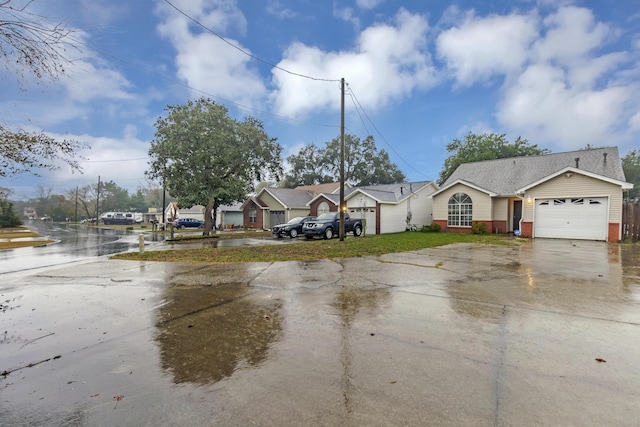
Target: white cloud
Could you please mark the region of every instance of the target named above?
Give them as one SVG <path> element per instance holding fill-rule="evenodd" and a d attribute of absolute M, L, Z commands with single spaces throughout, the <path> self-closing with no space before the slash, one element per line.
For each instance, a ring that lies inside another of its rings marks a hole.
<path fill-rule="evenodd" d="M 385 0 L 357 0 L 356 3 L 357 4 L 359 8 L 369 10 L 374 8 L 384 1 Z"/>
<path fill-rule="evenodd" d="M 365 29 L 359 36 L 355 47 L 351 51 L 329 52 L 299 43 L 290 45 L 278 66 L 297 73 L 319 78 L 336 79 L 344 77 L 356 93 L 358 98 L 365 108 L 376 108 L 406 96 L 410 96 L 412 91 L 417 88 L 427 88 L 435 84 L 436 79 L 430 56 L 426 48 L 426 35 L 428 25 L 424 17 L 410 13 L 402 9 L 396 15 L 392 24 L 378 24 Z M 287 116 L 303 114 L 316 109 L 338 109 L 340 104 L 339 87 L 337 83 L 315 81 L 289 75 L 278 70 L 273 70 L 273 81 L 276 88 L 272 95 L 278 113 Z"/>
<path fill-rule="evenodd" d="M 596 22 L 592 12 L 586 9 L 573 7 L 562 7 L 542 20 L 541 37 L 535 43 L 530 53 L 529 66 L 517 79 L 505 86 L 502 101 L 498 106 L 497 117 L 505 125 L 532 140 L 548 142 L 563 149 L 577 149 L 589 144 L 598 146 L 621 143 L 628 139 L 635 124 L 633 116 L 640 106 L 638 100 L 638 85 L 626 76 L 629 57 L 628 52 L 614 52 L 598 54 L 616 34 L 603 23 Z"/>
<path fill-rule="evenodd" d="M 182 14 L 169 7 L 159 7 L 163 20 L 158 27 L 159 33 L 170 40 L 177 52 L 176 57 L 177 76 L 193 88 L 245 104 L 252 104 L 267 92 L 257 71 L 250 67 L 251 58 L 240 50 L 250 53 L 249 49 L 243 47 L 239 41 L 225 37 L 226 41 L 196 25 Z M 192 2 L 184 0 L 176 4 L 181 10 L 207 27 L 223 36 L 225 32 L 235 30 L 243 33 L 246 29 L 246 20 L 234 2 L 221 0 Z"/>
<path fill-rule="evenodd" d="M 271 14 L 281 19 L 287 19 L 296 17 L 298 15 L 294 11 L 286 7 L 278 0 L 269 0 L 267 4 L 266 11 Z"/>
<path fill-rule="evenodd" d="M 80 161 L 84 174 L 72 173 L 69 167 L 62 165 L 60 169 L 53 174 L 51 185 L 58 186 L 68 182 L 78 181 L 85 185 L 88 179 L 97 179 L 98 175 L 103 182 L 112 180 L 122 187 L 132 191 L 140 185 L 144 184 L 144 173 L 148 168 L 148 141 L 142 141 L 135 136 L 136 130 L 128 126 L 123 131 L 123 136 L 119 138 L 97 137 L 85 134 L 80 135 L 56 134 L 47 134 L 56 139 L 72 139 L 88 145 L 91 149 L 82 151 L 78 153 L 87 159 Z"/>
<path fill-rule="evenodd" d="M 626 87 L 612 87 L 599 90 L 580 90 L 571 88 L 567 83 L 567 78 L 562 69 L 548 65 L 532 65 L 519 78 L 517 83 L 507 89 L 503 102 L 499 106 L 497 114 L 499 120 L 507 126 L 531 141 L 550 141 L 564 149 L 576 149 L 590 144 L 598 146 L 612 144 L 618 138 L 617 131 L 619 126 L 624 124 L 624 107 L 632 95 Z"/>
<path fill-rule="evenodd" d="M 572 65 L 574 61 L 579 60 L 604 43 L 611 32 L 605 24 L 596 22 L 591 10 L 574 7 L 563 7 L 543 20 L 543 28 L 546 32 L 543 38 L 534 44 L 532 51 L 532 59 L 537 62 L 556 61 L 565 65 Z"/>
<path fill-rule="evenodd" d="M 471 14 L 466 17 L 462 23 L 442 32 L 437 39 L 437 47 L 438 55 L 445 61 L 448 68 L 452 70 L 458 84 L 465 86 L 489 80 L 496 76 L 503 76 L 520 71 L 527 58 L 527 50 L 537 35 L 537 18 L 536 14 L 524 15 L 513 14 L 504 16 L 493 15 L 488 17 L 479 17 Z"/>

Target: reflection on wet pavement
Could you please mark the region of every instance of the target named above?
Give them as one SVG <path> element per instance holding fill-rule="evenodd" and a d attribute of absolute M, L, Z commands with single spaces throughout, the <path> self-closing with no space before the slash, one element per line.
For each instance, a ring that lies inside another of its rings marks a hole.
<path fill-rule="evenodd" d="M 256 366 L 266 359 L 268 350 L 281 334 L 281 303 L 276 300 L 264 305 L 252 300 L 250 288 L 240 282 L 214 286 L 170 286 L 165 296 L 167 303 L 159 307 L 156 325 L 162 368 L 172 373 L 174 383 L 210 384 L 232 375 L 238 368 Z"/>
<path fill-rule="evenodd" d="M 0 287 L 1 303 L 0 368 L 0 425 L 216 425 L 635 425 L 640 412 L 636 403 L 640 390 L 638 335 L 640 331 L 640 251 L 637 246 L 587 242 L 537 240 L 518 247 L 456 245 L 385 256 L 303 262 L 232 264 L 174 264 L 107 260 L 26 275 L 8 275 Z"/>

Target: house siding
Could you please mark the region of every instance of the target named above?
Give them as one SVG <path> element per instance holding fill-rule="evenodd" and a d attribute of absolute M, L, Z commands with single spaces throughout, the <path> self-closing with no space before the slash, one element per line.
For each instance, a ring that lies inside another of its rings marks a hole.
<path fill-rule="evenodd" d="M 549 198 L 556 198 L 563 197 L 567 198 L 592 197 L 609 197 L 609 223 L 620 223 L 622 219 L 622 191 L 620 186 L 579 174 L 573 173 L 569 179 L 564 174 L 538 185 L 525 193 L 523 215 L 524 221 L 532 222 L 535 203 L 529 203 L 528 198 L 530 195 L 532 199 Z"/>
<path fill-rule="evenodd" d="M 406 202 L 401 204 L 393 205 L 382 205 L 380 215 L 380 234 L 400 232 L 406 230 L 407 206 Z"/>
<path fill-rule="evenodd" d="M 621 237 L 621 229 L 620 224 L 622 220 L 622 190 L 619 185 L 614 184 L 577 173 L 572 173 L 569 178 L 564 174 L 543 183 L 527 191 L 524 198 L 523 209 L 523 221 L 531 224 L 531 231 L 533 227 L 535 204 L 533 201 L 537 199 L 554 198 L 609 197 L 608 216 L 608 241 L 613 242 L 618 241 Z M 530 196 L 533 202 L 528 202 Z"/>
<path fill-rule="evenodd" d="M 283 210 L 286 208 L 270 194 L 265 191 L 260 194 L 260 198 L 266 206 L 268 206 L 270 210 Z"/>
<path fill-rule="evenodd" d="M 446 227 L 448 215 L 448 202 L 451 196 L 460 192 L 467 194 L 472 199 L 473 207 L 472 218 L 473 222 L 481 222 L 492 223 L 492 198 L 487 194 L 462 184 L 457 184 L 435 196 L 433 200 L 433 219 L 442 227 L 443 231 L 449 227 Z M 451 230 L 466 228 L 469 229 L 469 227 L 452 227 Z M 445 226 L 443 228 L 443 222 Z"/>

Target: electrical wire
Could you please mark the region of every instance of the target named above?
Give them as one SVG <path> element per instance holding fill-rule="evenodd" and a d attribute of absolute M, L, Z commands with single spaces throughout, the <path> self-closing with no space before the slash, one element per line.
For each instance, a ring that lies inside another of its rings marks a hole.
<path fill-rule="evenodd" d="M 225 43 L 251 58 L 276 69 L 295 76 L 317 81 L 334 82 L 340 82 L 340 79 L 330 79 L 313 77 L 288 70 L 277 65 L 264 60 L 246 51 L 230 42 L 213 30 L 209 28 L 177 7 L 168 0 L 164 0 L 168 5 L 187 18 L 202 28 L 215 35 Z"/>
<path fill-rule="evenodd" d="M 392 152 L 401 160 L 411 169 L 420 175 L 426 178 L 432 180 L 429 177 L 414 167 L 397 152 L 380 131 L 364 109 L 358 99 L 355 93 L 349 84 L 347 82 L 348 92 L 350 97 L 354 102 L 354 106 L 363 124 L 368 133 L 366 125 L 362 119 L 359 110 L 361 110 L 364 115 L 371 124 L 373 128 L 382 139 Z"/>

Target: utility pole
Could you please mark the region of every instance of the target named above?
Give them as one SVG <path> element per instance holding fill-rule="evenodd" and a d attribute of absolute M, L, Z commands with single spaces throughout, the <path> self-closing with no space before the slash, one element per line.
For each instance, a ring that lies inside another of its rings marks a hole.
<path fill-rule="evenodd" d="M 96 209 L 96 227 L 99 223 L 99 212 L 100 192 L 100 175 L 98 178 L 97 192 Z"/>
<path fill-rule="evenodd" d="M 345 233 L 345 217 L 344 215 L 346 208 L 344 200 L 345 194 L 345 178 L 344 174 L 345 148 L 345 137 L 344 133 L 345 123 L 345 80 L 343 77 L 341 80 L 341 125 L 340 130 L 341 134 L 340 155 L 340 177 L 339 210 L 340 208 L 339 216 L 340 220 L 339 229 L 339 237 L 340 241 L 344 241 Z"/>
<path fill-rule="evenodd" d="M 78 203 L 78 186 L 76 186 L 75 203 L 75 210 L 74 223 L 78 224 L 77 223 Z"/>

